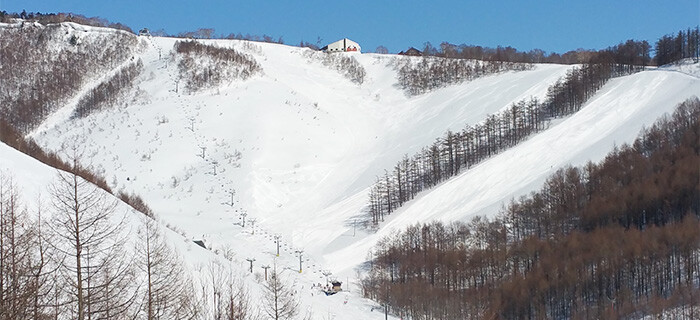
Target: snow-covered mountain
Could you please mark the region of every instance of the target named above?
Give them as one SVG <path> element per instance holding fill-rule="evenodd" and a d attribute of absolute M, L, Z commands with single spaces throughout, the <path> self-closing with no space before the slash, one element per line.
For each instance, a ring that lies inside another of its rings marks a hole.
<path fill-rule="evenodd" d="M 395 55 L 349 53 L 367 72 L 362 84 L 351 81 L 308 49 L 282 45 L 231 40 L 201 40 L 206 44 L 233 48 L 254 58 L 263 71 L 245 80 L 236 80 L 196 93 L 184 91 L 173 50 L 175 38 L 140 37 L 143 47 L 132 60 L 142 59 L 144 68 L 133 89 L 118 106 L 75 119 L 71 117 L 79 97 L 57 111 L 29 135 L 43 146 L 59 153 L 64 146 L 76 143 L 85 148 L 89 163 L 103 175 L 113 189 L 134 192 L 144 198 L 159 220 L 189 240 L 202 239 L 215 255 L 233 251 L 234 263 L 245 273 L 252 258 L 255 273 L 262 273 L 260 266 L 276 263 L 288 272 L 302 298 L 302 305 L 319 318 L 354 319 L 380 318 L 370 302 L 361 297 L 356 270 L 366 261 L 373 246 L 382 238 L 416 222 L 465 220 L 476 215 L 495 215 L 505 202 L 537 189 L 547 176 L 563 166 L 601 160 L 615 145 L 632 142 L 640 130 L 690 96 L 700 96 L 700 82 L 697 64 L 655 69 L 611 80 L 577 114 L 552 122 L 550 128 L 423 193 L 390 216 L 377 230 L 368 230 L 359 223 L 365 217 L 369 185 L 406 154 L 413 154 L 448 130 L 459 130 L 468 124 L 474 124 L 520 100 L 531 97 L 544 98 L 548 87 L 562 77 L 571 66 L 546 64 L 536 65 L 532 70 L 503 72 L 409 98 L 396 84 Z M 14 151 L 1 144 L 0 169 L 11 170 L 35 188 L 47 182 L 52 171 L 30 161 L 18 160 Z M 325 282 L 327 271 L 344 283 L 345 293 L 329 297 L 311 294 L 310 285 Z M 203 254 L 189 243 L 180 251 L 195 267 L 202 264 Z M 246 276 L 255 297 L 262 293 L 252 274 Z M 280 258 L 276 257 L 275 235 L 281 235 Z"/>

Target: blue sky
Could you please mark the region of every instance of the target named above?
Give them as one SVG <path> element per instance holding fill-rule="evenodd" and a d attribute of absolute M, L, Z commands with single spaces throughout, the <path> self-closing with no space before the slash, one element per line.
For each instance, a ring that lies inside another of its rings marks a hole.
<path fill-rule="evenodd" d="M 374 51 L 377 46 L 384 45 L 393 53 L 413 46 L 420 48 L 428 41 L 437 47 L 442 42 L 488 46 L 512 46 L 520 50 L 540 49 L 562 53 L 579 48 L 600 49 L 628 39 L 648 40 L 653 44 L 660 36 L 700 24 L 700 0 L 497 0 L 467 1 L 427 0 L 419 1 L 357 0 L 351 1 L 319 0 L 297 1 L 249 0 L 154 1 L 112 0 L 0 0 L 0 10 L 19 13 L 24 9 L 33 12 L 70 12 L 105 18 L 113 22 L 121 22 L 136 30 L 147 27 L 153 30 L 162 29 L 171 34 L 203 28 L 214 28 L 217 34 L 236 33 L 282 37 L 287 44 L 297 44 L 302 40 L 315 43 L 320 36 L 323 45 L 346 36 L 360 43 L 364 51 Z"/>

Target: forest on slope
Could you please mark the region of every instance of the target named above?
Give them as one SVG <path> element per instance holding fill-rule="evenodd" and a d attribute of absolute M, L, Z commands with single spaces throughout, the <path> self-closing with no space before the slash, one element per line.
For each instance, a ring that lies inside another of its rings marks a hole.
<path fill-rule="evenodd" d="M 493 220 L 478 217 L 469 222 L 419 224 L 379 241 L 363 288 L 366 295 L 390 305 L 395 313 L 416 319 L 527 318 L 601 318 L 640 317 L 661 312 L 665 308 L 688 309 L 691 316 L 700 312 L 700 290 L 697 285 L 700 278 L 700 179 L 700 100 L 693 98 L 679 105 L 673 114 L 663 118 L 642 133 L 632 145 L 624 145 L 613 151 L 600 163 L 562 169 L 549 178 L 541 190 L 511 203 Z"/>
<path fill-rule="evenodd" d="M 68 103 L 79 91 L 85 85 L 99 75 L 112 70 L 129 59 L 139 50 L 137 36 L 120 30 L 107 29 L 111 32 L 95 32 L 85 35 L 70 25 L 60 24 L 41 25 L 28 23 L 23 25 L 6 25 L 0 28 L 0 35 L 5 41 L 0 42 L 0 79 L 3 84 L 0 88 L 0 117 L 5 119 L 21 132 L 26 134 L 59 108 Z"/>

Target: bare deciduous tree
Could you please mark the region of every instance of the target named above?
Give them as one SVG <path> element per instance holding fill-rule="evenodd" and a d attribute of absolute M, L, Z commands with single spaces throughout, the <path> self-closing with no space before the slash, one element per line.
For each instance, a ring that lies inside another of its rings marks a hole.
<path fill-rule="evenodd" d="M 381 45 L 375 49 L 375 53 L 382 54 L 388 54 L 389 52 L 387 48 L 385 46 Z"/>
<path fill-rule="evenodd" d="M 132 274 L 129 266 L 120 250 L 125 241 L 122 232 L 124 219 L 115 218 L 117 201 L 109 198 L 107 193 L 73 173 L 58 171 L 57 179 L 49 188 L 52 204 L 55 211 L 50 225 L 55 239 L 51 244 L 60 265 L 61 277 L 65 283 L 63 290 L 67 291 L 68 300 L 64 302 L 75 318 L 81 320 L 96 317 L 123 315 L 130 309 L 133 295 L 125 293 L 130 289 L 114 286 L 129 286 L 127 280 Z M 74 148 L 73 164 L 77 166 L 78 158 Z"/>
<path fill-rule="evenodd" d="M 236 320 L 254 319 L 252 311 L 250 299 L 248 291 L 244 284 L 241 280 L 244 276 L 234 274 L 233 270 L 228 263 L 222 263 L 218 261 L 212 261 L 208 267 L 208 279 L 209 285 L 204 285 L 203 290 L 212 299 L 209 304 L 209 308 L 212 312 L 211 316 L 215 319 Z"/>
<path fill-rule="evenodd" d="M 277 270 L 276 262 L 265 284 L 265 300 L 264 309 L 268 316 L 275 320 L 292 318 L 299 312 L 299 301 L 294 297 L 292 289 L 286 285 L 280 274 Z"/>
<path fill-rule="evenodd" d="M 136 245 L 136 249 L 138 257 L 137 262 L 140 269 L 145 273 L 146 281 L 143 296 L 143 308 L 148 320 L 157 319 L 195 319 L 198 313 L 198 308 L 192 284 L 185 275 L 185 271 L 178 256 L 166 243 L 157 226 L 156 222 L 149 218 L 145 218 L 143 229 L 139 230 L 139 240 Z"/>
<path fill-rule="evenodd" d="M 47 286 L 47 276 L 44 269 L 46 265 L 46 246 L 41 239 L 41 219 L 38 223 L 32 220 L 20 198 L 20 191 L 11 175 L 6 175 L 0 171 L 0 319 L 26 319 L 31 318 L 38 319 L 44 312 L 45 304 L 43 300 Z"/>

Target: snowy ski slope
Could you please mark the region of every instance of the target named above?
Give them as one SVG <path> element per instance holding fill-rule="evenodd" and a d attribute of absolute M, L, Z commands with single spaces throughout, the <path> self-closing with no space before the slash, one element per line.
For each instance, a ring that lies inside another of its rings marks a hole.
<path fill-rule="evenodd" d="M 255 272 L 276 261 L 302 294 L 302 305 L 318 318 L 357 319 L 381 318 L 378 312 L 371 313 L 372 303 L 361 298 L 355 271 L 366 259 L 369 251 L 380 238 L 417 222 L 463 220 L 479 215 L 495 215 L 503 203 L 537 189 L 548 175 L 561 167 L 599 160 L 616 145 L 631 142 L 641 129 L 693 94 L 700 96 L 700 82 L 696 65 L 652 70 L 611 80 L 578 114 L 553 122 L 551 128 L 422 194 L 391 215 L 375 233 L 354 226 L 364 212 L 368 190 L 374 179 L 406 154 L 413 154 L 449 129 L 456 130 L 475 123 L 517 101 L 533 96 L 542 98 L 549 86 L 565 73 L 570 66 L 538 65 L 532 70 L 494 75 L 409 98 L 395 86 L 395 72 L 391 65 L 394 55 L 352 54 L 366 68 L 367 76 L 362 86 L 353 83 L 309 56 L 307 49 L 282 45 L 225 40 L 206 41 L 221 46 L 231 46 L 253 56 L 263 68 L 263 74 L 196 94 L 184 94 L 181 87 L 176 93 L 177 67 L 169 56 L 176 38 L 143 38 L 149 48 L 140 54 L 146 70 L 136 85 L 145 92 L 119 107 L 78 120 L 69 120 L 73 105 L 67 105 L 31 134 L 41 145 L 59 152 L 65 143 L 78 143 L 86 148 L 91 162 L 114 188 L 136 192 L 144 198 L 162 222 L 182 231 L 187 239 L 204 239 L 214 252 L 235 251 L 235 263 L 244 274 L 249 265 L 245 258 L 255 258 Z M 325 282 L 324 269 L 350 287 L 350 291 L 330 297 L 311 295 L 310 283 Z M 0 152 L 0 166 L 33 178 L 34 168 L 22 169 L 22 162 L 7 161 L 5 146 Z M 254 297 L 263 293 L 253 276 L 247 275 Z M 281 256 L 275 259 L 274 234 L 282 236 Z M 299 274 L 296 250 L 303 250 L 303 272 Z M 189 255 L 195 249 L 182 247 L 187 260 L 202 260 Z M 247 213 L 245 228 L 241 226 L 243 212 Z"/>

